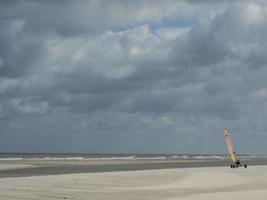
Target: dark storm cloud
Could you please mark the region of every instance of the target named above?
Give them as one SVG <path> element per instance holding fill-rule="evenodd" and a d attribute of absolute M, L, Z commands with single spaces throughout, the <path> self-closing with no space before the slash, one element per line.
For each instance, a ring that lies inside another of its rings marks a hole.
<path fill-rule="evenodd" d="M 43 39 L 38 37 L 22 33 L 21 30 L 23 23 L 18 19 L 13 21 L 5 20 L 0 21 L 1 30 L 0 35 L 0 47 L 1 45 L 0 54 L 1 63 L 0 68 L 0 76 L 10 76 L 8 77 L 17 76 L 22 76 L 23 72 L 33 65 L 36 59 L 37 61 L 40 57 L 45 55 L 45 51 Z"/>
<path fill-rule="evenodd" d="M 107 2 L 102 0 L 98 1 L 93 0 L 87 1 L 80 0 L 82 1 L 48 1 L 44 2 L 40 1 L 16 1 L 13 3 L 8 4 L 4 2 L 0 8 L 2 12 L 0 14 L 2 18 L 11 20 L 19 18 L 25 20 L 25 25 L 24 27 L 25 31 L 32 31 L 39 34 L 57 33 L 62 36 L 84 35 L 88 36 L 98 34 L 117 26 L 127 25 L 131 24 L 147 22 L 153 20 L 157 21 L 164 17 L 171 17 L 171 14 L 174 14 L 174 8 L 170 7 L 179 5 L 177 2 L 171 1 L 164 3 L 160 0 L 154 1 L 152 6 L 149 1 L 125 1 L 125 2 L 114 0 Z"/>
<path fill-rule="evenodd" d="M 223 140 L 221 132 L 225 126 L 243 134 L 248 138 L 256 131 L 252 144 L 265 139 L 267 127 L 262 121 L 265 116 L 267 91 L 266 86 L 266 25 L 266 4 L 260 1 L 250 2 L 237 2 L 224 1 L 220 3 L 211 1 L 152 1 L 112 1 L 14 1 L 0 3 L 0 124 L 1 128 L 0 141 L 2 151 L 118 152 L 158 153 L 163 152 L 200 152 L 201 148 L 203 153 L 224 152 L 224 143 L 220 146 L 216 145 L 219 141 Z M 267 152 L 252 145 L 242 149 L 245 152 Z M 181 20 L 176 24 L 163 26 L 167 19 Z M 206 145 L 210 145 L 210 149 L 202 149 Z M 183 24 L 180 28 L 177 24 Z"/>

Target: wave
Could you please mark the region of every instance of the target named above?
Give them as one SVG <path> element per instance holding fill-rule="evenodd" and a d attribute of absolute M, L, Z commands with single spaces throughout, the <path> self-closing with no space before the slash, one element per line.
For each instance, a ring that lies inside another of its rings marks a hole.
<path fill-rule="evenodd" d="M 0 157 L 0 161 L 10 161 L 29 160 L 60 161 L 87 161 L 108 160 L 224 160 L 229 159 L 229 155 L 194 155 L 190 154 L 178 155 L 131 155 L 127 156 L 119 155 L 95 155 L 69 156 L 71 155 L 57 156 L 56 154 L 53 156 L 41 156 L 39 157 L 38 155 L 30 156 L 15 157 Z M 237 157 L 244 160 L 259 159 L 267 159 L 267 156 L 263 155 L 242 155 Z"/>
<path fill-rule="evenodd" d="M 195 156 L 191 157 L 192 159 L 203 160 L 208 160 L 206 159 L 210 160 L 212 159 L 213 160 L 224 160 L 227 158 L 224 156 L 212 155 L 214 156 Z"/>

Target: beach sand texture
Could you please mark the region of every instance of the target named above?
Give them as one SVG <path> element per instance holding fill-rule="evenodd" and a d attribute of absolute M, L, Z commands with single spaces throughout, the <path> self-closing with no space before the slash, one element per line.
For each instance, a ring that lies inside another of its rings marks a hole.
<path fill-rule="evenodd" d="M 4 178 L 0 178 L 0 200 L 42 200 L 53 199 L 92 200 L 106 200 L 110 199 L 131 200 L 173 200 L 177 199 L 190 200 L 202 200 L 214 199 L 218 200 L 231 199 L 243 199 L 266 200 L 267 196 L 267 166 L 250 166 L 247 168 L 231 169 L 227 167 L 184 168 L 176 169 L 171 169 L 115 172 L 95 173 L 70 174 L 24 177 Z"/>

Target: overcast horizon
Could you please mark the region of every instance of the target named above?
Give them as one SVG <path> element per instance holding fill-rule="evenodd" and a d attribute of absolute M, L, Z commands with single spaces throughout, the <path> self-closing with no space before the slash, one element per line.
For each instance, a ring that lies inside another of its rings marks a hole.
<path fill-rule="evenodd" d="M 223 154 L 227 153 L 223 129 L 228 127 L 238 154 L 267 154 L 267 105 L 267 2 L 262 0 L 247 1 L 173 0 L 138 0 L 134 1 L 126 0 L 28 1 L 0 1 L 0 152 L 103 153 L 124 153 Z"/>

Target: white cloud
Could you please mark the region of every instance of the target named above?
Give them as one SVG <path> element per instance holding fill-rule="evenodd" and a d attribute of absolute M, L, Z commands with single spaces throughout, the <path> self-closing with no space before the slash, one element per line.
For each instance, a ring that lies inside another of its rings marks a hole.
<path fill-rule="evenodd" d="M 188 32 L 193 28 L 191 27 L 188 27 L 184 28 L 161 28 L 157 30 L 157 34 L 164 39 L 168 40 L 172 40 L 177 39 L 177 38 L 185 35 L 189 33 Z"/>
<path fill-rule="evenodd" d="M 264 8 L 258 4 L 252 2 L 252 3 L 247 4 L 243 10 L 242 11 L 242 16 L 244 16 L 245 24 L 250 25 L 257 23 L 263 22 L 263 21 L 265 17 Z"/>

